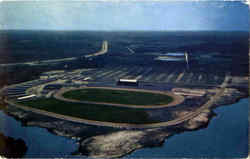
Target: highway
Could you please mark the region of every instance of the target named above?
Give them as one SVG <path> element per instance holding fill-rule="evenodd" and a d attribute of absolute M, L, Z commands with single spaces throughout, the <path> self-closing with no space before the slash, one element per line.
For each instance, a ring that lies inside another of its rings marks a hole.
<path fill-rule="evenodd" d="M 86 55 L 83 57 L 88 58 L 101 55 L 106 54 L 108 50 L 108 42 L 107 41 L 103 41 L 102 48 L 99 52 L 87 55 Z"/>

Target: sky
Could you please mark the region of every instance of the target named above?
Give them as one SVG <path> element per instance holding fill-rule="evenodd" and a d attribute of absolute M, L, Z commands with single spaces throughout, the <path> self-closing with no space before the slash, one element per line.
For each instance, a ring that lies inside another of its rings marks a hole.
<path fill-rule="evenodd" d="M 249 17 L 249 6 L 239 1 L 212 1 L 208 2 L 188 1 L 130 1 L 73 1 L 55 1 L 4 1 L 0 2 L 0 29 L 3 30 L 9 29 L 24 30 L 79 30 L 124 31 L 134 30 L 145 31 L 176 31 L 180 30 L 187 31 L 214 30 L 227 31 L 249 31 L 250 26 Z"/>

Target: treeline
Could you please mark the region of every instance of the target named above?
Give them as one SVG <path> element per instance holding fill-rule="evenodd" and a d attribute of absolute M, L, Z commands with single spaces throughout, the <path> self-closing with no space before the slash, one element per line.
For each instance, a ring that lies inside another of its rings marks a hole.
<path fill-rule="evenodd" d="M 14 66 L 2 68 L 0 72 L 0 87 L 2 87 L 6 85 L 14 84 L 23 82 L 35 79 L 39 77 L 41 73 L 45 71 L 49 71 L 50 69 L 47 67 L 41 67 L 22 65 L 17 65 L 19 66 Z"/>

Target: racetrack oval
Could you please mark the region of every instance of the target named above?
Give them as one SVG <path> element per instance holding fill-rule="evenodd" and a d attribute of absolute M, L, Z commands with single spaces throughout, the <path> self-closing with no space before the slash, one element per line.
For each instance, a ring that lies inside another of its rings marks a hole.
<path fill-rule="evenodd" d="M 151 109 L 158 108 L 162 108 L 175 106 L 185 101 L 183 96 L 176 95 L 171 92 L 160 91 L 139 89 L 123 88 L 101 87 L 80 87 L 78 88 L 62 89 L 55 94 L 54 97 L 59 100 L 76 103 L 89 104 L 93 104 L 111 106 L 121 107 L 134 108 L 143 108 L 143 109 L 147 108 Z M 83 94 L 81 97 L 81 90 Z M 84 98 L 86 100 L 80 100 Z"/>

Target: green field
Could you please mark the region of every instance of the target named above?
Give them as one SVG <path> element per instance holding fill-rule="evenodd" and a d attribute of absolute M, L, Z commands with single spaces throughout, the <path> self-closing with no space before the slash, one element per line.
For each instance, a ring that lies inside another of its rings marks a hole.
<path fill-rule="evenodd" d="M 141 109 L 125 108 L 116 107 L 100 105 L 88 104 L 82 104 L 60 101 L 54 98 L 41 98 L 35 100 L 18 102 L 18 104 L 21 104 L 25 106 L 31 107 L 48 111 L 60 114 L 92 120 L 103 121 L 122 123 L 132 123 L 136 124 L 149 123 L 154 123 L 159 121 L 153 120 L 151 120 L 145 110 Z"/>
<path fill-rule="evenodd" d="M 118 104 L 139 105 L 162 105 L 167 104 L 173 101 L 173 98 L 169 96 L 161 94 L 144 92 L 140 92 L 123 90 L 113 90 L 105 89 L 91 88 L 87 88 L 85 89 L 78 90 L 74 90 L 64 93 L 62 97 L 67 98 L 74 99 L 84 101 L 99 102 L 114 103 Z"/>

